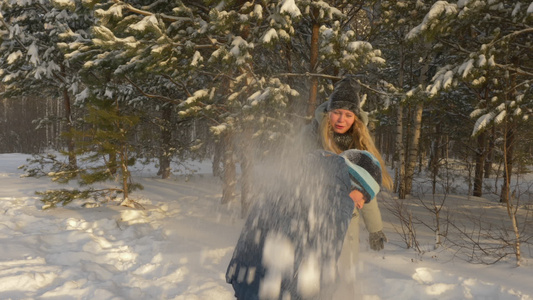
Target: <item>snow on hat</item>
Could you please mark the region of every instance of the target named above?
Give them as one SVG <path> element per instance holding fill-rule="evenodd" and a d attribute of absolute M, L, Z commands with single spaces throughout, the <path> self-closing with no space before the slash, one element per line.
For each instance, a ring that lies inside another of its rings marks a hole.
<path fill-rule="evenodd" d="M 350 149 L 343 152 L 339 155 L 344 158 L 349 170 L 350 177 L 352 182 L 352 189 L 356 189 L 362 192 L 366 203 L 372 199 L 379 193 L 382 180 L 381 166 L 378 160 L 370 152 L 361 150 Z"/>
<path fill-rule="evenodd" d="M 358 118 L 360 120 L 366 125 L 368 124 L 368 118 L 366 113 L 361 108 L 360 92 L 361 88 L 360 84 L 352 77 L 345 77 L 337 83 L 334 90 L 330 96 L 327 106 L 326 111 L 331 111 L 335 109 L 344 109 L 352 111 Z"/>

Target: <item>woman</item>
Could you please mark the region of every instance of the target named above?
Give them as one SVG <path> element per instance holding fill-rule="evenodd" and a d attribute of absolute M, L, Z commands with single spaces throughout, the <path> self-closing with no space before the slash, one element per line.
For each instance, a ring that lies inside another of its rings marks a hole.
<path fill-rule="evenodd" d="M 309 300 L 350 299 L 329 297 L 335 290 L 336 264 L 342 250 L 339 242 L 344 240 L 355 206 L 350 196 L 355 191 L 359 191 L 364 202 L 368 203 L 379 192 L 382 175 L 380 164 L 369 152 L 351 149 L 338 155 L 322 150 L 313 151 L 289 165 L 283 164 L 275 180 L 265 184 L 264 188 L 257 196 L 242 230 L 226 273 L 226 281 L 232 285 L 237 299 L 242 300 L 275 299 Z M 283 170 L 287 166 L 291 171 Z"/>
<path fill-rule="evenodd" d="M 375 146 L 367 128 L 368 118 L 366 113 L 361 110 L 360 91 L 360 86 L 356 80 L 351 77 L 347 77 L 338 82 L 328 101 L 319 106 L 315 112 L 315 117 L 311 124 L 305 127 L 303 135 L 304 139 L 302 145 L 306 151 L 319 148 L 339 154 L 344 151 L 350 149 L 366 150 L 377 158 L 382 168 L 382 186 L 387 189 L 392 190 L 392 181 L 379 152 Z M 350 223 L 338 264 L 340 277 L 351 283 L 355 280 L 355 268 L 358 256 L 359 242 L 359 212 L 361 213 L 366 228 L 369 232 L 370 247 L 376 251 L 383 249 L 386 238 L 383 232 L 383 225 L 379 208 L 376 201 L 371 201 L 363 206 L 355 209 Z"/>

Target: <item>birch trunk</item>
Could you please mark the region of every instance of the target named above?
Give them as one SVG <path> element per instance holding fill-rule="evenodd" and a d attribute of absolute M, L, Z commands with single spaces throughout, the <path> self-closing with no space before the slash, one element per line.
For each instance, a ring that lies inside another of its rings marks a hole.
<path fill-rule="evenodd" d="M 405 159 L 403 139 L 403 106 L 399 101 L 397 109 L 396 128 L 395 153 L 395 172 L 394 187 L 394 191 L 398 192 L 400 191 L 405 191 L 405 188 L 403 184 L 403 179 L 405 175 Z M 399 49 L 400 53 L 399 82 L 399 86 L 403 86 L 404 82 L 404 66 L 405 62 L 404 49 L 403 43 Z M 398 197 L 401 199 L 405 199 L 405 193 L 402 197 Z"/>
<path fill-rule="evenodd" d="M 417 103 L 413 121 L 412 132 L 408 158 L 407 161 L 407 165 L 405 177 L 405 193 L 410 194 L 412 190 L 412 183 L 417 160 L 418 151 L 421 132 L 422 119 L 423 107 L 424 107 L 422 102 Z"/>
<path fill-rule="evenodd" d="M 501 192 L 500 201 L 502 203 L 508 203 L 510 198 L 510 182 L 512 175 L 513 162 L 514 136 L 514 129 L 512 124 L 508 124 L 506 127 L 504 149 L 504 170 L 503 179 L 504 179 Z"/>
<path fill-rule="evenodd" d="M 413 124 L 412 129 L 411 138 L 409 142 L 409 151 L 406 163 L 406 168 L 404 180 L 405 180 L 405 191 L 402 193 L 404 197 L 408 194 L 410 194 L 412 189 L 412 183 L 418 155 L 420 136 L 421 136 L 422 116 L 424 105 L 422 101 L 418 101 L 416 104 L 415 111 L 413 117 Z M 427 75 L 429 68 L 430 59 L 429 54 L 426 58 L 423 66 L 420 73 L 419 82 L 423 89 L 425 88 L 427 80 Z"/>

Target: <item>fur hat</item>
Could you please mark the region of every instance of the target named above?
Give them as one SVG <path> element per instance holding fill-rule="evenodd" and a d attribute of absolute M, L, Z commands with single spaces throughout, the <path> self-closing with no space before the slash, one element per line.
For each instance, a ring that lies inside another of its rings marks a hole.
<path fill-rule="evenodd" d="M 327 112 L 331 111 L 335 109 L 344 109 L 352 111 L 357 117 L 360 120 L 366 125 L 368 124 L 368 118 L 367 113 L 362 110 L 361 105 L 360 93 L 361 87 L 359 83 L 352 77 L 345 77 L 337 83 L 334 90 L 330 96 L 328 102 L 326 110 Z"/>
<path fill-rule="evenodd" d="M 380 163 L 370 152 L 361 150 L 350 149 L 345 151 L 340 154 L 345 160 L 349 170 L 350 178 L 352 182 L 352 189 L 356 189 L 362 192 L 366 203 L 371 200 L 379 193 L 382 180 L 382 175 Z"/>

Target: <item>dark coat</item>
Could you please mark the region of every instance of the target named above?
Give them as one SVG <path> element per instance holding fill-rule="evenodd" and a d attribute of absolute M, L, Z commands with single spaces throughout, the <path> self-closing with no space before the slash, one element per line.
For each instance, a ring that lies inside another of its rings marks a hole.
<path fill-rule="evenodd" d="M 345 299 L 344 294 L 346 290 L 350 290 L 354 280 L 356 280 L 355 271 L 359 253 L 359 242 L 360 236 L 359 231 L 359 225 L 360 215 L 363 221 L 365 229 L 370 233 L 374 233 L 383 230 L 383 224 L 377 199 L 373 199 L 368 203 L 364 205 L 362 209 L 355 210 L 345 238 L 341 255 L 338 261 L 338 267 L 340 276 L 344 281 L 337 288 L 333 288 L 334 292 L 331 293 L 331 299 Z M 304 153 L 318 149 L 322 149 L 321 134 L 319 128 L 324 118 L 327 117 L 326 111 L 327 101 L 315 109 L 315 116 L 311 123 L 306 126 L 300 134 L 295 144 L 301 147 L 300 152 Z M 346 144 L 344 139 L 341 136 L 340 144 Z M 338 144 L 342 149 L 342 145 Z"/>
<path fill-rule="evenodd" d="M 274 180 L 265 184 L 250 211 L 236 246 L 226 274 L 226 281 L 232 284 L 237 298 L 243 300 L 259 299 L 261 285 L 271 291 L 276 289 L 280 291 L 277 298 L 281 299 L 284 293 L 291 293 L 291 299 L 319 299 L 317 294 L 304 298 L 298 287 L 299 274 L 312 275 L 319 271 L 320 280 L 316 283 L 320 286 L 321 292 L 336 279 L 336 263 L 341 251 L 344 239 L 355 206 L 349 195 L 351 188 L 347 167 L 342 157 L 322 150 L 318 150 L 291 164 L 280 167 L 280 171 Z M 307 266 L 317 266 L 312 269 L 315 273 L 301 270 Z M 309 292 L 310 284 L 304 285 L 303 293 Z"/>
<path fill-rule="evenodd" d="M 323 149 L 319 129 L 320 125 L 319 125 L 326 116 L 326 108 L 328 102 L 324 102 L 315 109 L 314 117 L 311 123 L 304 127 L 296 142 L 301 148 L 297 150 L 304 153 L 309 152 L 316 151 L 316 149 Z M 359 223 L 359 215 L 362 216 L 367 231 L 371 233 L 383 230 L 383 224 L 380 211 L 378 206 L 377 201 L 371 201 L 360 210 L 354 212 L 354 216 L 352 223 Z M 355 234 L 354 240 L 358 240 L 358 233 Z"/>

